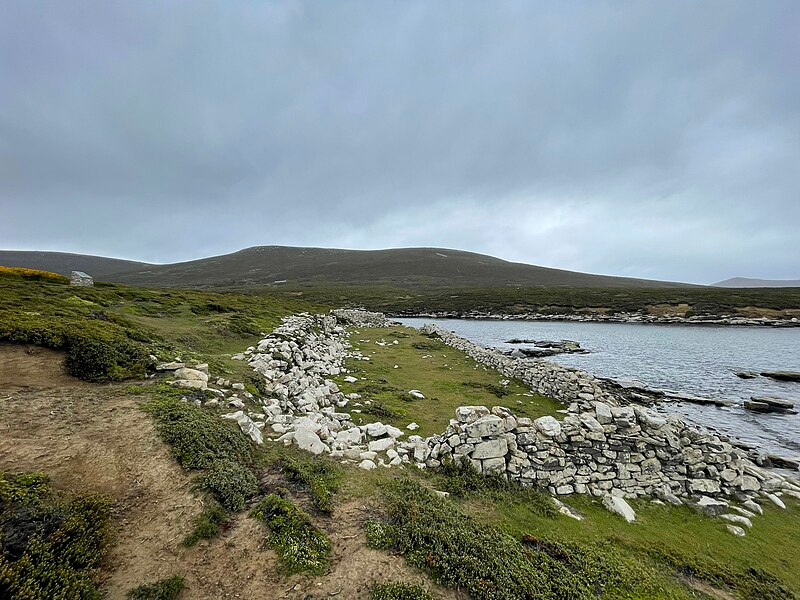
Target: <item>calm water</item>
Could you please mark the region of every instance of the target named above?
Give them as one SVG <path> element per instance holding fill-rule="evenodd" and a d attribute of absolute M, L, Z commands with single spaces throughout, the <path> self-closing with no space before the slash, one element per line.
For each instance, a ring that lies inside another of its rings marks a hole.
<path fill-rule="evenodd" d="M 800 371 L 800 328 L 783 329 L 750 327 L 605 323 L 507 321 L 488 320 L 408 318 L 399 320 L 416 328 L 431 321 L 472 341 L 489 347 L 514 348 L 505 341 L 515 337 L 540 340 L 575 340 L 591 352 L 587 354 L 559 355 L 547 359 L 585 370 L 598 376 L 637 380 L 651 387 L 688 392 L 699 396 L 728 399 L 738 402 L 736 406 L 722 408 L 679 403 L 662 404 L 664 411 L 680 413 L 692 421 L 756 444 L 765 450 L 791 456 L 800 456 L 800 415 L 764 415 L 744 410 L 739 403 L 755 395 L 766 395 L 796 400 L 800 405 L 800 383 L 777 382 L 763 377 L 747 380 L 736 377 L 734 373 L 741 370 L 760 371 L 775 370 Z"/>

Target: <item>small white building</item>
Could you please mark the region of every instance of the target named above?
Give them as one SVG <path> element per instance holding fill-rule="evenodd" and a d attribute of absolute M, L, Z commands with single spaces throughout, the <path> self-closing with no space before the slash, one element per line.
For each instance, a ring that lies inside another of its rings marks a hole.
<path fill-rule="evenodd" d="M 72 271 L 70 279 L 70 285 L 84 287 L 89 287 L 93 286 L 93 278 L 87 274 L 81 271 Z"/>

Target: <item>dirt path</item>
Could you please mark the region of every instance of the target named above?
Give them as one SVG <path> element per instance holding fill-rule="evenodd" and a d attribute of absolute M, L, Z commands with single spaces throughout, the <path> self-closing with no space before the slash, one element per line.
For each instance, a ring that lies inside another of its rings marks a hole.
<path fill-rule="evenodd" d="M 224 535 L 189 550 L 180 546 L 181 539 L 190 531 L 193 519 L 202 509 L 202 501 L 192 493 L 191 478 L 178 466 L 156 434 L 149 417 L 139 409 L 136 397 L 125 393 L 124 386 L 87 384 L 63 373 L 63 354 L 38 348 L 0 345 L 0 471 L 40 470 L 50 475 L 56 488 L 71 492 L 93 492 L 107 495 L 115 501 L 116 544 L 108 556 L 102 581 L 110 599 L 122 599 L 129 588 L 176 574 L 186 577 L 186 587 L 181 599 L 252 598 L 278 598 L 312 600 L 327 598 L 363 600 L 370 581 L 399 580 L 424 583 L 424 575 L 408 567 L 401 558 L 365 547 L 361 524 L 367 510 L 357 501 L 340 506 L 333 517 L 319 522 L 329 532 L 334 547 L 332 566 L 328 575 L 312 578 L 296 576 L 288 580 L 277 574 L 274 552 L 263 548 L 264 532 L 256 522 L 240 514 Z M 436 589 L 441 599 L 466 598 L 449 591 Z"/>

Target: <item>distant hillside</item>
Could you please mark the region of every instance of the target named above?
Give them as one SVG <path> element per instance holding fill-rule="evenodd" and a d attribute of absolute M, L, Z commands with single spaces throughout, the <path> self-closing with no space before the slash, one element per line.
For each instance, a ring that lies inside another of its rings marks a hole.
<path fill-rule="evenodd" d="M 422 286 L 469 286 L 482 287 L 518 285 L 523 286 L 584 287 L 673 287 L 673 283 L 587 274 L 510 262 L 484 255 L 462 251 L 432 248 L 412 248 L 368 251 L 270 246 L 250 248 L 230 254 L 187 262 L 165 265 L 150 265 L 136 269 L 127 269 L 107 276 L 108 281 L 147 286 L 177 286 L 192 287 L 246 285 L 307 285 L 364 285 L 387 284 L 405 287 Z"/>
<path fill-rule="evenodd" d="M 21 251 L 12 251 L 0 250 L 0 266 L 17 267 L 25 267 L 49 271 L 69 276 L 73 270 L 83 271 L 95 277 L 101 279 L 113 273 L 119 273 L 131 270 L 139 270 L 151 266 L 147 263 L 105 257 L 57 252 Z"/>
<path fill-rule="evenodd" d="M 714 287 L 739 288 L 757 288 L 766 287 L 771 288 L 794 287 L 800 287 L 800 279 L 790 280 L 770 280 L 738 277 L 734 277 L 711 285 Z"/>

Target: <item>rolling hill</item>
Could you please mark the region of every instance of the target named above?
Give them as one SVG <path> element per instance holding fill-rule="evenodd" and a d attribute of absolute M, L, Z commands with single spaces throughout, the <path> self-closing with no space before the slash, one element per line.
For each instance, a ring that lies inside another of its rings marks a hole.
<path fill-rule="evenodd" d="M 109 274 L 142 269 L 152 266 L 146 263 L 106 257 L 58 252 L 34 251 L 14 251 L 0 250 L 0 265 L 10 267 L 24 267 L 44 270 L 69 276 L 73 270 L 83 271 L 99 279 L 105 279 Z"/>
<path fill-rule="evenodd" d="M 754 288 L 769 287 L 773 288 L 792 287 L 800 287 L 800 279 L 790 280 L 770 280 L 740 277 L 736 277 L 712 284 L 713 287 L 734 288 Z"/>
<path fill-rule="evenodd" d="M 98 257 L 46 252 L 0 252 L 0 264 L 44 269 L 67 274 L 73 269 L 83 270 L 101 280 L 144 286 L 209 287 L 255 285 L 376 285 L 384 284 L 406 287 L 421 285 L 435 287 L 454 286 L 477 287 L 522 286 L 571 287 L 608 287 L 631 288 L 673 287 L 681 284 L 657 281 L 596 275 L 510 262 L 489 256 L 463 251 L 432 248 L 410 248 L 368 251 L 274 246 L 265 246 L 245 249 L 231 254 L 172 264 L 158 265 Z"/>

